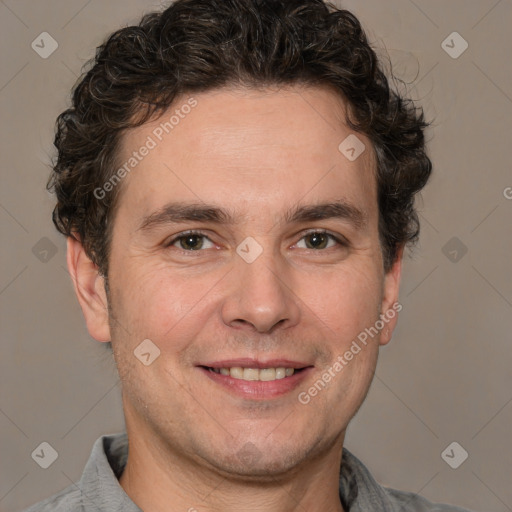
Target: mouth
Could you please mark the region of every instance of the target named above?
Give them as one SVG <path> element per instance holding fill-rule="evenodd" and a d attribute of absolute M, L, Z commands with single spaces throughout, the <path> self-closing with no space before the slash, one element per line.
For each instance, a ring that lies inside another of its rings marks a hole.
<path fill-rule="evenodd" d="M 283 360 L 279 360 L 263 362 L 245 359 L 246 360 L 226 361 L 198 365 L 199 369 L 203 371 L 205 375 L 235 395 L 253 399 L 267 399 L 288 393 L 301 383 L 307 374 L 314 366 L 303 363 Z"/>
<path fill-rule="evenodd" d="M 203 367 L 210 371 L 220 375 L 229 376 L 235 379 L 247 381 L 265 381 L 265 382 L 278 380 L 290 377 L 296 373 L 304 370 L 304 368 L 282 367 L 255 368 L 236 366 L 234 367 L 224 367 L 220 368 L 208 367 Z"/>

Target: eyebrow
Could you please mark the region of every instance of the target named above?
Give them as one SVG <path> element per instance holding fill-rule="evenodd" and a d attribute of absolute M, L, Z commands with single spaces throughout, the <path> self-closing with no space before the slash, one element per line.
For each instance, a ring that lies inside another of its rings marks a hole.
<path fill-rule="evenodd" d="M 236 212 L 205 203 L 191 203 L 173 202 L 144 217 L 137 231 L 149 231 L 159 226 L 168 224 L 198 221 L 207 222 L 223 225 L 237 225 L 243 221 L 244 216 Z M 332 219 L 338 219 L 349 222 L 357 229 L 363 229 L 368 223 L 368 214 L 354 205 L 343 200 L 338 200 L 330 202 L 306 205 L 298 205 L 285 212 L 281 222 L 290 224 Z"/>

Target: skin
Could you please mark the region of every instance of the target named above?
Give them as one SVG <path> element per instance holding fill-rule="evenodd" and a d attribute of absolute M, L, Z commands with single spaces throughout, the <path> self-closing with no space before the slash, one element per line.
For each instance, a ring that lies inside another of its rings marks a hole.
<path fill-rule="evenodd" d="M 90 333 L 98 342 L 111 340 L 120 377 L 129 443 L 129 459 L 119 484 L 139 507 L 150 512 L 191 510 L 210 511 L 342 511 L 338 490 L 339 468 L 346 428 L 365 398 L 375 370 L 379 347 L 389 342 L 396 323 L 396 315 L 306 406 L 298 401 L 297 394 L 310 388 L 349 348 L 353 340 L 397 302 L 401 270 L 402 250 L 388 273 L 384 272 L 378 233 L 378 214 L 374 156 L 369 139 L 357 133 L 367 150 L 352 163 L 337 148 L 351 132 L 345 123 L 345 104 L 328 88 L 293 86 L 278 90 L 221 89 L 193 95 L 198 104 L 122 181 L 109 261 L 110 309 L 108 309 L 104 281 L 78 241 L 68 240 L 68 264 Z M 266 360 L 278 357 L 307 362 L 312 367 L 298 388 L 281 396 L 259 399 L 240 396 L 211 380 L 196 364 L 241 357 Z M 162 224 L 149 231 L 138 230 L 143 218 L 173 200 L 210 204 L 238 211 L 236 225 L 222 225 L 204 221 Z M 343 199 L 364 212 L 366 223 L 358 227 L 346 219 L 336 218 L 289 224 L 282 221 L 284 213 L 295 206 Z M 119 161 L 124 162 L 168 115 L 125 133 Z M 146 367 L 132 353 L 143 339 L 150 339 L 160 349 L 160 357 Z M 246 237 L 253 237 L 264 251 L 253 263 L 247 263 L 235 250 Z M 306 231 L 325 230 L 348 241 L 346 247 L 327 237 L 322 247 L 312 246 Z M 193 239 L 194 250 L 178 241 L 169 246 L 169 240 L 189 229 L 201 230 L 207 238 Z M 170 112 L 186 102 L 188 96 L 177 99 Z"/>

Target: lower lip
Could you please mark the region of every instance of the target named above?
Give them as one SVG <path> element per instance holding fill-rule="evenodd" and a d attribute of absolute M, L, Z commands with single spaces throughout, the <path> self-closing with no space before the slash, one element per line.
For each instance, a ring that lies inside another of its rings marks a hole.
<path fill-rule="evenodd" d="M 211 371 L 203 367 L 198 368 L 208 377 L 236 395 L 251 399 L 262 400 L 281 396 L 291 392 L 294 389 L 304 380 L 314 367 L 308 367 L 288 377 L 271 381 L 250 381 L 238 379 Z"/>

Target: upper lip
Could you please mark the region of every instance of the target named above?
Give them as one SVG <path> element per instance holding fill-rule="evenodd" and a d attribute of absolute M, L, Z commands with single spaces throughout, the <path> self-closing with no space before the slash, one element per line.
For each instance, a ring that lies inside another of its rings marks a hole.
<path fill-rule="evenodd" d="M 212 368 L 231 368 L 235 367 L 264 369 L 267 368 L 280 368 L 278 367 L 301 369 L 312 365 L 305 362 L 301 362 L 287 359 L 279 359 L 259 360 L 251 358 L 236 358 L 238 359 L 233 359 L 202 363 L 197 365 Z"/>

